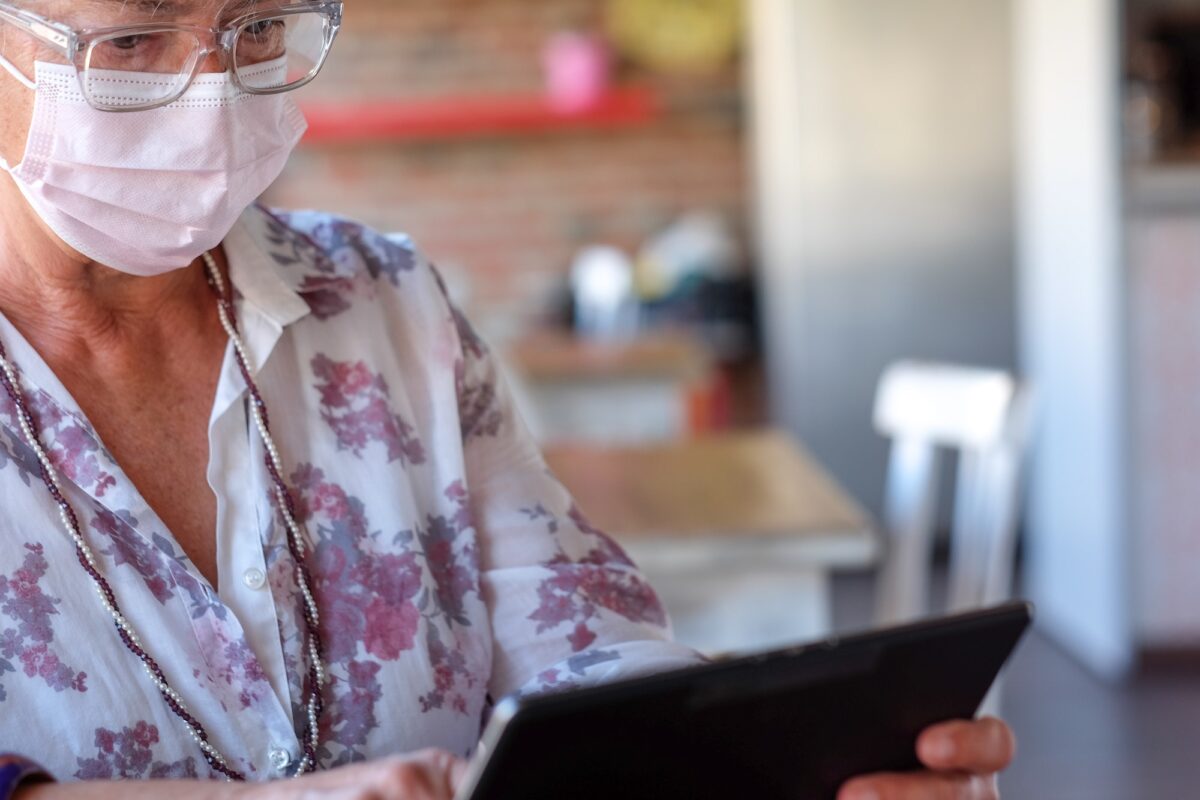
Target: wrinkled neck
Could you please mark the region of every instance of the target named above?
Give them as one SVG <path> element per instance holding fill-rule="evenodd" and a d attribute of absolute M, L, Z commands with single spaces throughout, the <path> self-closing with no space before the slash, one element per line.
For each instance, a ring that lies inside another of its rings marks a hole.
<path fill-rule="evenodd" d="M 149 349 L 184 326 L 208 327 L 212 313 L 212 297 L 200 264 L 154 277 L 132 276 L 95 263 L 72 251 L 48 231 L 20 196 L 10 180 L 6 186 L 0 187 L 0 313 L 4 314 L 47 360 L 89 358 L 108 350 Z"/>

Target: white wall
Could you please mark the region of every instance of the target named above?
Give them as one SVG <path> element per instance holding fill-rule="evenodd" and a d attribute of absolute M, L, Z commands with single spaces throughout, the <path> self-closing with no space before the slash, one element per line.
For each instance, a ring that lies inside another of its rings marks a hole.
<path fill-rule="evenodd" d="M 1133 663 L 1133 566 L 1127 495 L 1126 322 L 1122 268 L 1117 0 L 752 0 L 750 43 L 764 301 L 775 415 L 803 438 L 864 501 L 877 506 L 884 467 L 884 444 L 870 433 L 870 406 L 876 380 L 888 360 L 907 355 L 1011 366 L 1018 317 L 1022 371 L 1038 386 L 1041 418 L 1029 517 L 1029 591 L 1040 606 L 1041 624 L 1101 674 L 1121 676 Z M 1013 206 L 1021 229 L 1019 291 L 1013 292 Z M 1013 203 L 1012 174 L 1020 187 Z"/>
<path fill-rule="evenodd" d="M 1133 659 L 1130 523 L 1127 509 L 1125 359 L 1126 316 L 1122 262 L 1119 109 L 1119 11 L 1116 0 L 1016 0 L 1020 260 L 1021 348 L 1025 371 L 1038 388 L 1040 424 L 1029 520 L 1029 591 L 1039 605 L 1041 624 L 1097 671 L 1114 677 L 1124 674 Z"/>
<path fill-rule="evenodd" d="M 877 380 L 893 359 L 919 357 L 1012 368 L 1016 350 L 1014 252 L 1011 0 L 752 0 L 751 35 L 754 140 L 757 150 L 763 294 L 774 417 L 799 435 L 863 503 L 878 510 L 883 494 L 887 444 L 872 432 L 870 414 Z"/>

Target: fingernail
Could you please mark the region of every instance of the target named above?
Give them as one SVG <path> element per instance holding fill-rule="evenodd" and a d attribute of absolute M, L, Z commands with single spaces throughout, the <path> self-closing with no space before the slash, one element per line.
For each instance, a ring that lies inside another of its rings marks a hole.
<path fill-rule="evenodd" d="M 926 742 L 924 747 L 926 758 L 944 762 L 953 759 L 955 755 L 956 749 L 955 743 L 949 737 L 938 737 L 930 739 Z"/>
<path fill-rule="evenodd" d="M 880 796 L 873 788 L 863 787 L 853 787 L 839 800 L 880 800 Z"/>

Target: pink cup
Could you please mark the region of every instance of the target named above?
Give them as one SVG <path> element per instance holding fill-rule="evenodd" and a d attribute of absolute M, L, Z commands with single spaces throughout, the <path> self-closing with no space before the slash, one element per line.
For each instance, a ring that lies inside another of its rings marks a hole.
<path fill-rule="evenodd" d="M 544 49 L 543 58 L 548 96 L 552 107 L 564 113 L 573 113 L 585 111 L 594 107 L 600 102 L 610 87 L 612 71 L 612 60 L 609 48 L 601 38 L 588 34 L 564 32 L 550 37 Z"/>

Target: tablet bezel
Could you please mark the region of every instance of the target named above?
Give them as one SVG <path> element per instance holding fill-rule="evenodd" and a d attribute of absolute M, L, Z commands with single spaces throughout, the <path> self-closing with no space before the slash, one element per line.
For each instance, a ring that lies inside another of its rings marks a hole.
<path fill-rule="evenodd" d="M 1010 658 L 1033 619 L 1034 607 L 1029 602 L 1014 602 L 992 608 L 921 621 L 902 626 L 831 638 L 811 643 L 723 660 L 709 662 L 679 670 L 611 682 L 585 688 L 527 696 L 510 695 L 498 703 L 471 760 L 467 775 L 454 800 L 471 800 L 492 765 L 492 759 L 507 732 L 521 714 L 538 712 L 544 705 L 564 702 L 576 706 L 600 703 L 615 693 L 629 693 L 661 686 L 666 687 L 682 683 L 693 684 L 710 676 L 750 670 L 782 660 L 789 661 L 876 648 L 883 650 L 909 644 L 916 640 L 935 638 L 951 638 L 992 628 L 999 632 L 1017 626 L 1020 630 L 1007 654 Z M 996 665 L 995 675 L 1000 675 L 1002 663 Z"/>

